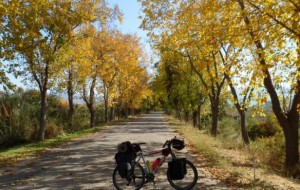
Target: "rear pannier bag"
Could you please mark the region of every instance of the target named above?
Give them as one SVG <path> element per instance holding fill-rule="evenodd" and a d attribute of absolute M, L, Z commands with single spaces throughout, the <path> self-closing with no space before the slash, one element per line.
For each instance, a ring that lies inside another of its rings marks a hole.
<path fill-rule="evenodd" d="M 169 176 L 171 180 L 179 180 L 183 179 L 187 172 L 186 165 L 186 160 L 185 158 L 181 158 L 179 159 L 173 160 L 169 162 L 168 163 L 168 170 Z"/>
<path fill-rule="evenodd" d="M 136 158 L 136 154 L 131 143 L 128 141 L 127 141 L 119 144 L 117 148 L 118 150 L 119 151 L 115 154 L 115 158 L 119 175 L 122 177 L 120 178 L 125 178 L 127 175 L 129 171 L 127 170 L 131 168 L 130 165 L 135 159 Z"/>
<path fill-rule="evenodd" d="M 123 163 L 119 163 L 117 166 L 117 168 L 118 172 L 121 177 L 122 178 L 126 178 L 126 177 L 128 173 L 128 164 L 130 164 L 125 162 Z"/>

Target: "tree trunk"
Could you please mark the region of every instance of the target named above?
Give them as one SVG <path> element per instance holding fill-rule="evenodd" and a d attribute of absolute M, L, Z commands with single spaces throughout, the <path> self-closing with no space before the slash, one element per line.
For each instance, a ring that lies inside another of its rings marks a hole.
<path fill-rule="evenodd" d="M 89 105 L 90 119 L 90 126 L 92 129 L 95 125 L 95 111 L 93 107 L 93 104 L 91 104 Z"/>
<path fill-rule="evenodd" d="M 210 98 L 211 99 L 211 103 L 212 117 L 211 135 L 215 137 L 217 136 L 218 119 L 219 111 L 219 98 L 217 97 L 216 99 Z"/>
<path fill-rule="evenodd" d="M 104 112 L 105 116 L 104 115 L 105 118 L 105 122 L 108 122 L 109 118 L 108 113 L 108 103 L 107 99 L 104 100 L 105 108 L 105 114 Z"/>
<path fill-rule="evenodd" d="M 113 121 L 115 116 L 114 115 L 114 107 L 110 107 L 109 121 Z"/>
<path fill-rule="evenodd" d="M 234 106 L 235 104 L 236 109 L 240 116 L 240 121 L 242 137 L 244 143 L 248 145 L 250 142 L 246 125 L 246 120 L 245 109 L 238 101 L 238 96 L 235 88 L 232 83 L 231 78 L 227 75 L 225 73 L 225 78 L 227 79 L 229 86 L 231 90 L 231 92 L 235 101 Z M 245 103 L 246 102 L 242 103 L 245 104 Z"/>
<path fill-rule="evenodd" d="M 193 127 L 196 128 L 197 126 L 197 115 L 198 113 L 195 109 L 193 112 Z"/>
<path fill-rule="evenodd" d="M 39 123 L 38 140 L 40 141 L 44 140 L 44 137 L 46 125 L 47 108 L 47 90 L 45 89 L 41 91 L 41 97 L 40 112 Z"/>
<path fill-rule="evenodd" d="M 184 113 L 185 122 L 188 123 L 189 121 L 189 113 L 190 112 L 186 111 Z"/>
<path fill-rule="evenodd" d="M 243 110 L 239 110 L 240 117 L 240 121 L 241 129 L 242 136 L 244 143 L 248 145 L 250 142 L 247 129 L 246 124 L 246 120 L 245 111 Z"/>
<path fill-rule="evenodd" d="M 197 113 L 197 127 L 200 131 L 202 129 L 201 118 L 201 106 L 199 103 Z"/>
<path fill-rule="evenodd" d="M 120 120 L 120 108 L 121 107 L 117 106 L 117 119 Z"/>
<path fill-rule="evenodd" d="M 127 119 L 129 115 L 129 109 L 127 104 L 126 103 L 125 110 L 125 118 Z"/>
<path fill-rule="evenodd" d="M 92 81 L 91 85 L 89 89 L 89 98 L 86 91 L 86 87 L 84 85 L 83 92 L 83 100 L 85 101 L 86 105 L 89 110 L 90 114 L 90 126 L 92 129 L 95 125 L 95 116 L 94 101 L 95 95 L 94 90 L 96 83 L 96 78 L 93 78 Z"/>
<path fill-rule="evenodd" d="M 105 86 L 104 84 L 104 99 L 105 113 L 104 112 L 105 117 L 104 115 L 105 119 L 104 117 L 105 122 L 108 122 L 109 119 L 108 116 L 109 118 L 108 113 L 108 90 Z"/>
<path fill-rule="evenodd" d="M 72 131 L 73 127 L 73 119 L 75 111 L 74 104 L 74 96 L 73 81 L 72 83 L 73 79 L 73 75 L 71 71 L 69 73 L 67 87 L 68 100 L 69 106 L 68 117 L 69 115 L 69 124 L 68 124 Z"/>
<path fill-rule="evenodd" d="M 289 175 L 295 175 L 295 173 L 293 173 L 298 171 L 295 171 L 295 165 L 299 163 L 299 159 L 298 140 L 298 122 L 291 122 L 287 124 L 289 126 L 284 127 L 285 144 L 286 148 L 286 155 L 285 160 L 286 158 L 286 164 L 287 170 L 289 173 Z"/>

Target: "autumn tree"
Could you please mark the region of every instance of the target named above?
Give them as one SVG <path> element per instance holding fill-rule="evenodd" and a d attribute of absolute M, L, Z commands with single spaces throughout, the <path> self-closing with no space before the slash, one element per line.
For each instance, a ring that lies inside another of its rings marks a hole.
<path fill-rule="evenodd" d="M 158 67 L 158 73 L 154 80 L 155 89 L 155 93 L 161 94 L 161 96 L 165 96 L 165 102 L 170 106 L 176 111 L 176 116 L 180 119 L 184 119 L 187 123 L 192 115 L 193 123 L 194 127 L 197 127 L 201 129 L 201 120 L 200 116 L 201 108 L 204 103 L 205 98 L 203 96 L 203 92 L 201 92 L 201 85 L 199 79 L 191 67 L 188 58 L 183 56 L 179 53 L 171 50 L 165 49 L 162 46 L 160 50 L 161 58 Z"/>
<path fill-rule="evenodd" d="M 102 83 L 102 87 L 100 87 L 99 93 L 103 94 L 104 104 L 104 116 L 105 122 L 113 119 L 113 105 L 112 100 L 115 95 L 114 88 L 116 84 L 116 80 L 120 72 L 120 64 L 122 64 L 123 55 L 122 54 L 125 43 L 122 41 L 123 34 L 119 31 L 115 29 L 113 30 L 108 30 L 100 32 L 95 40 L 96 42 L 93 48 L 97 54 L 97 58 L 101 65 L 101 67 L 99 70 L 99 76 Z M 110 108 L 110 113 L 109 111 Z"/>
<path fill-rule="evenodd" d="M 5 59 L 17 60 L 24 74 L 36 83 L 40 92 L 41 103 L 39 125 L 38 139 L 43 141 L 46 124 L 47 106 L 47 92 L 51 85 L 51 79 L 56 73 L 53 72 L 53 65 L 56 55 L 62 46 L 70 40 L 73 36 L 73 31 L 83 23 L 95 21 L 101 14 L 101 6 L 106 4 L 99 4 L 98 1 L 91 0 L 73 1 L 69 0 L 65 1 L 56 0 L 52 1 L 44 0 L 39 1 L 29 0 L 20 1 L 16 0 L 6 1 L 3 5 L 6 11 L 2 18 L 2 27 L 1 34 L 3 41 Z"/>
<path fill-rule="evenodd" d="M 142 100 L 146 98 L 150 95 L 151 91 L 148 87 L 148 81 L 149 79 L 148 74 L 146 71 L 146 67 L 142 65 L 145 63 L 145 54 L 141 46 L 139 39 L 136 35 L 131 35 L 127 34 L 122 37 L 123 44 L 121 53 L 119 54 L 122 58 L 119 70 L 120 72 L 116 80 L 116 87 L 115 91 L 117 94 L 115 100 L 117 103 L 117 109 L 122 111 L 127 118 L 130 110 L 141 108 Z"/>
<path fill-rule="evenodd" d="M 63 93 L 67 92 L 69 110 L 68 111 L 68 124 L 71 130 L 75 127 L 73 122 L 75 113 L 75 105 L 74 101 L 75 95 L 79 93 L 80 90 L 79 87 L 83 82 L 84 75 L 86 66 L 90 63 L 92 55 L 91 41 L 88 34 L 84 31 L 79 30 L 74 33 L 74 38 L 73 38 L 61 48 L 57 56 L 55 64 L 55 68 L 57 68 L 56 74 L 54 77 L 53 81 L 55 81 L 54 88 L 59 92 Z"/>
<path fill-rule="evenodd" d="M 299 162 L 298 128 L 299 118 L 300 88 L 299 70 L 300 71 L 299 62 L 300 48 L 299 44 L 300 38 L 299 21 L 300 23 L 299 15 L 299 4 L 292 1 L 248 1 L 238 0 L 237 2 L 239 6 L 241 15 L 247 32 L 251 39 L 251 43 L 256 49 L 255 53 L 260 65 L 260 69 L 262 73 L 263 83 L 268 93 L 272 103 L 272 109 L 278 121 L 284 132 L 286 149 L 286 166 L 290 173 Z M 294 95 L 291 100 L 291 103 L 287 108 L 285 103 L 286 99 L 284 94 L 280 95 L 278 87 L 285 84 L 290 84 L 289 93 Z M 285 71 L 282 76 L 277 75 L 281 72 L 276 71 L 277 67 Z M 256 22 L 257 18 L 262 22 L 260 23 Z"/>

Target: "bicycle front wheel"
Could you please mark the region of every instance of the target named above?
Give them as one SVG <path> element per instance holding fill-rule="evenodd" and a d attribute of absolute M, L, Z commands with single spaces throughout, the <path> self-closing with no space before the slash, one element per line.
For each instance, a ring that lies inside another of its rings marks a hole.
<path fill-rule="evenodd" d="M 113 183 L 117 190 L 138 190 L 144 185 L 145 179 L 145 173 L 143 167 L 138 163 L 134 163 L 132 166 L 132 168 L 129 174 L 124 178 L 121 177 L 118 172 L 118 168 L 116 167 L 113 173 L 112 179 L 113 177 Z"/>
<path fill-rule="evenodd" d="M 177 190 L 189 190 L 193 188 L 196 184 L 198 179 L 198 173 L 196 168 L 193 163 L 187 160 L 185 160 L 186 164 L 186 173 L 183 179 L 177 180 L 172 179 L 169 170 L 168 170 L 167 174 L 167 178 L 171 186 Z"/>

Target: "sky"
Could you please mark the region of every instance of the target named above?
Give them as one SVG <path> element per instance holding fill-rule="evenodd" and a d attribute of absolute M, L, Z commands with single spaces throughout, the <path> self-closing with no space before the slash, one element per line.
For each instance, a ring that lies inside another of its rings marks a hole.
<path fill-rule="evenodd" d="M 141 38 L 141 42 L 145 45 L 147 53 L 152 55 L 151 49 L 149 44 L 149 40 L 147 36 L 147 32 L 139 28 L 140 25 L 142 20 L 138 18 L 142 13 L 140 4 L 135 0 L 107 0 L 110 6 L 117 5 L 121 11 L 124 15 L 123 18 L 123 22 L 120 26 L 120 24 L 117 25 L 120 30 L 124 33 L 128 33 L 135 34 L 135 33 Z"/>
<path fill-rule="evenodd" d="M 142 20 L 138 18 L 140 15 L 142 13 L 140 4 L 136 1 L 138 0 L 110 0 L 106 1 L 108 2 L 110 6 L 117 5 L 118 5 L 119 8 L 124 15 L 123 18 L 123 23 L 120 25 L 118 25 L 119 28 L 122 32 L 127 33 L 135 33 L 140 37 L 142 38 L 142 41 L 146 41 L 147 39 L 146 32 L 139 28 L 141 21 Z"/>

